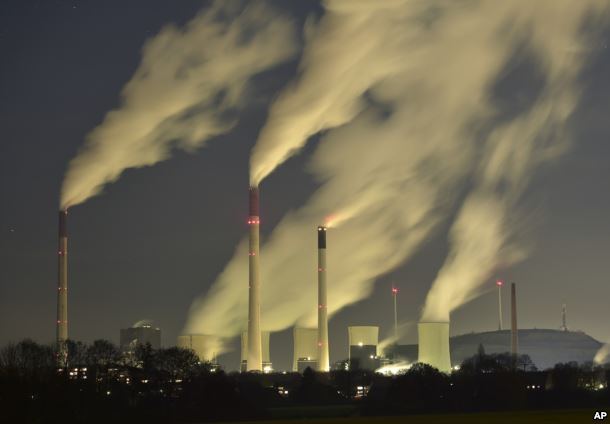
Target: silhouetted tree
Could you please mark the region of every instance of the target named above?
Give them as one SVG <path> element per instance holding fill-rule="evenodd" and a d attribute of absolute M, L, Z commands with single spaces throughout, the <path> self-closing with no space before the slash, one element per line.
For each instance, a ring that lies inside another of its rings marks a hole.
<path fill-rule="evenodd" d="M 154 362 L 157 369 L 167 374 L 171 379 L 183 378 L 195 371 L 199 362 L 197 355 L 191 350 L 177 347 L 172 347 L 170 348 L 157 350 L 154 355 Z"/>
<path fill-rule="evenodd" d="M 68 363 L 70 367 L 81 367 L 87 365 L 89 357 L 88 356 L 88 351 L 89 347 L 84 343 L 79 341 L 67 340 L 68 358 Z"/>
<path fill-rule="evenodd" d="M 139 344 L 137 345 L 135 351 L 135 358 L 137 366 L 141 367 L 143 370 L 148 371 L 152 370 L 155 366 L 155 354 L 153 349 L 150 343 L 143 344 L 145 345 Z"/>
<path fill-rule="evenodd" d="M 392 382 L 388 390 L 388 401 L 393 410 L 441 410 L 446 409 L 449 387 L 449 377 L 436 369 L 426 364 L 416 363 L 404 374 L 396 377 Z"/>
<path fill-rule="evenodd" d="M 92 367 L 99 369 L 106 369 L 111 366 L 116 364 L 119 360 L 119 352 L 116 346 L 107 340 L 100 339 L 94 341 L 87 349 L 86 354 L 87 360 L 87 364 Z"/>

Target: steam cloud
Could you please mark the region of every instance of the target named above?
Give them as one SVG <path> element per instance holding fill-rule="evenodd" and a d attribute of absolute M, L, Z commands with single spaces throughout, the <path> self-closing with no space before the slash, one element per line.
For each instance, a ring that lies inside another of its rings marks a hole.
<path fill-rule="evenodd" d="M 474 175 L 474 188 L 464 201 L 450 233 L 451 249 L 428 294 L 422 316 L 422 321 L 448 321 L 450 312 L 477 296 L 484 281 L 491 276 L 494 270 L 519 260 L 527 254 L 519 244 L 517 233 L 519 226 L 511 216 L 518 215 L 518 201 L 537 167 L 555 158 L 566 149 L 569 140 L 566 136 L 565 124 L 578 104 L 579 92 L 578 75 L 584 63 L 585 39 L 580 33 L 584 20 L 590 12 L 607 11 L 608 5 L 593 1 L 576 3 L 566 2 L 535 2 L 529 6 L 518 2 L 520 12 L 529 11 L 519 20 L 528 25 L 529 44 L 536 56 L 538 65 L 545 79 L 544 87 L 530 108 L 507 122 L 496 126 L 487 139 Z"/>
<path fill-rule="evenodd" d="M 292 22 L 261 2 L 249 3 L 245 9 L 237 1 L 216 1 L 182 28 L 171 25 L 165 27 L 143 47 L 141 62 L 133 77 L 122 90 L 122 103 L 119 108 L 108 113 L 103 122 L 88 135 L 85 144 L 77 156 L 71 161 L 63 184 L 60 204 L 65 208 L 81 203 L 101 192 L 105 184 L 116 181 L 126 169 L 150 166 L 169 157 L 174 146 L 189 151 L 202 146 L 209 138 L 227 132 L 235 123 L 229 116 L 247 101 L 248 80 L 254 75 L 290 58 L 297 51 Z"/>
<path fill-rule="evenodd" d="M 594 363 L 599 365 L 604 364 L 607 362 L 610 357 L 610 344 L 604 344 L 598 351 L 595 356 L 594 359 Z"/>
<path fill-rule="evenodd" d="M 474 180 L 472 192 L 467 195 L 451 232 L 452 252 L 434 284 L 424 311 L 424 319 L 446 320 L 450 311 L 472 298 L 493 267 L 518 259 L 520 251 L 512 246 L 508 216 L 536 166 L 559 153 L 557 128 L 566 121 L 577 101 L 576 79 L 581 61 L 579 30 L 586 13 L 606 7 L 597 1 L 429 1 L 389 0 L 385 1 L 331 0 L 325 2 L 326 12 L 317 27 L 309 31 L 298 79 L 277 98 L 251 157 L 251 182 L 257 183 L 305 144 L 309 136 L 327 130 L 310 163 L 310 169 L 321 185 L 303 207 L 286 215 L 261 249 L 261 275 L 263 284 L 262 327 L 269 331 L 278 331 L 293 325 L 314 326 L 316 317 L 316 289 L 315 226 L 330 215 L 335 227 L 328 232 L 328 305 L 330 315 L 370 294 L 374 280 L 405 262 L 455 208 L 460 193 Z M 247 323 L 247 241 L 243 240 L 208 294 L 193 303 L 186 330 L 230 338 L 240 333 Z M 531 50 L 545 79 L 544 90 L 529 109 L 502 121 L 492 95 L 493 87 L 518 47 Z"/>

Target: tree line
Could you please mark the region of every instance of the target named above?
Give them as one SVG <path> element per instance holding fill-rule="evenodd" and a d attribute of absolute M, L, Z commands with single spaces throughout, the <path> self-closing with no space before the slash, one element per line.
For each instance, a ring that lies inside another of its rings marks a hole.
<path fill-rule="evenodd" d="M 608 386 L 609 368 L 589 364 L 557 364 L 553 369 L 538 371 L 527 355 L 515 357 L 509 354 L 486 354 L 482 346 L 477 354 L 463 362 L 458 370 L 446 375 L 425 364 L 415 364 L 398 375 L 386 376 L 358 368 L 356 363 L 327 373 L 317 373 L 308 368 L 302 375 L 295 373 L 254 374 L 225 372 L 199 360 L 193 351 L 180 348 L 152 349 L 150 345 L 140 345 L 132 352 L 120 352 L 116 346 L 105 340 L 97 340 L 90 344 L 68 341 L 68 369 L 57 369 L 55 348 L 26 340 L 0 348 L 0 422 L 63 423 L 156 422 L 193 422 L 266 419 L 274 417 L 277 411 L 290 409 L 305 415 L 308 407 L 327 405 L 339 406 L 352 415 L 381 415 L 435 412 L 465 412 L 518 409 L 608 407 L 610 403 Z"/>

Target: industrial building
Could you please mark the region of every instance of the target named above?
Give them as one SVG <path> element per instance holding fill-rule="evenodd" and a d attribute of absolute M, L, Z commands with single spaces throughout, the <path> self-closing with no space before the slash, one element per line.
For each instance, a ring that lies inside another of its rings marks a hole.
<path fill-rule="evenodd" d="M 294 349 L 293 352 L 293 371 L 302 373 L 308 366 L 313 369 L 317 369 L 318 351 L 318 330 L 315 328 L 310 328 L 294 327 L 293 332 Z"/>
<path fill-rule="evenodd" d="M 418 325 L 418 362 L 428 364 L 444 372 L 451 372 L 451 366 L 449 340 L 449 322 L 420 322 Z"/>
<path fill-rule="evenodd" d="M 139 321 L 129 328 L 123 329 L 120 330 L 120 347 L 122 352 L 133 352 L 138 345 L 143 345 L 150 344 L 153 349 L 159 349 L 161 346 L 161 330 L 152 326 L 150 322 L 146 321 Z"/>
<path fill-rule="evenodd" d="M 266 331 L 262 331 L 261 334 L 262 369 L 263 372 L 272 372 L 272 363 L 270 359 L 270 348 L 269 350 L 270 342 L 270 332 Z M 242 372 L 249 371 L 258 371 L 256 370 L 251 370 L 248 366 L 248 354 L 250 346 L 248 342 L 248 332 L 244 331 L 241 335 L 241 356 L 240 369 Z"/>
<path fill-rule="evenodd" d="M 518 329 L 519 354 L 528 354 L 538 369 L 544 369 L 552 367 L 558 363 L 574 362 L 583 363 L 593 361 L 594 356 L 603 344 L 583 332 L 547 329 Z M 511 330 L 503 330 L 478 333 L 465 334 L 451 337 L 449 342 L 451 363 L 452 366 L 459 365 L 466 359 L 476 354 L 481 344 L 487 354 L 511 352 L 512 337 Z M 399 360 L 410 362 L 418 361 L 418 344 L 411 345 L 396 345 L 387 349 L 385 354 Z"/>
<path fill-rule="evenodd" d="M 350 326 L 348 329 L 349 351 L 349 358 L 350 366 L 358 367 L 364 369 L 377 369 L 381 365 L 377 353 L 379 326 Z"/>
<path fill-rule="evenodd" d="M 211 362 L 213 365 L 216 364 L 216 349 L 218 349 L 218 338 L 214 336 L 202 334 L 187 334 L 178 336 L 177 342 L 177 346 L 183 348 L 193 350 L 201 362 Z"/>

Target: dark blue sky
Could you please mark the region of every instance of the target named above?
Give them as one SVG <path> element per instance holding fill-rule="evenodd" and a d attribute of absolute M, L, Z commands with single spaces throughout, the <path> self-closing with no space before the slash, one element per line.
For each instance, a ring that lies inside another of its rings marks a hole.
<path fill-rule="evenodd" d="M 139 64 L 141 44 L 169 22 L 180 24 L 192 18 L 205 3 L 200 1 L 4 1 L 0 7 L 0 345 L 26 337 L 50 343 L 55 337 L 57 212 L 59 189 L 68 161 L 75 155 L 84 138 L 119 101 L 119 92 Z M 149 168 L 127 171 L 120 181 L 107 187 L 104 194 L 74 208 L 70 214 L 70 336 L 85 342 L 104 337 L 118 343 L 119 329 L 147 317 L 162 329 L 163 345 L 172 345 L 183 326 L 191 301 L 210 286 L 247 230 L 245 225 L 249 152 L 264 121 L 268 102 L 295 73 L 296 60 L 260 78 L 266 96 L 245 112 L 234 131 L 216 139 L 194 155 L 177 152 L 172 159 Z M 529 258 L 498 276 L 518 284 L 520 326 L 558 329 L 562 302 L 567 303 L 569 328 L 583 330 L 603 341 L 610 341 L 610 276 L 610 123 L 610 53 L 604 40 L 594 44 L 592 60 L 583 76 L 584 98 L 570 125 L 574 141 L 572 149 L 560 161 L 538 172 L 524 200 L 531 212 L 527 228 L 534 247 Z M 446 231 L 439 231 L 409 263 L 379 281 L 373 296 L 340 312 L 331 321 L 332 360 L 341 359 L 347 340 L 347 324 L 381 325 L 381 335 L 389 334 L 392 321 L 390 283 L 400 286 L 399 313 L 401 321 L 416 322 L 428 287 L 446 254 Z M 264 233 L 269 233 L 285 212 L 304 203 L 315 185 L 303 168 L 314 143 L 265 181 L 263 188 Z M 496 300 L 492 292 L 464 306 L 452 316 L 452 334 L 496 328 Z M 272 359 L 277 369 L 287 368 L 291 362 L 292 346 L 291 330 L 272 335 Z M 321 12 L 315 1 L 277 2 L 302 24 L 308 14 Z M 237 366 L 237 352 L 223 360 L 229 369 Z M 411 330 L 404 341 L 415 341 L 416 333 Z M 526 76 L 510 84 L 526 84 Z"/>

